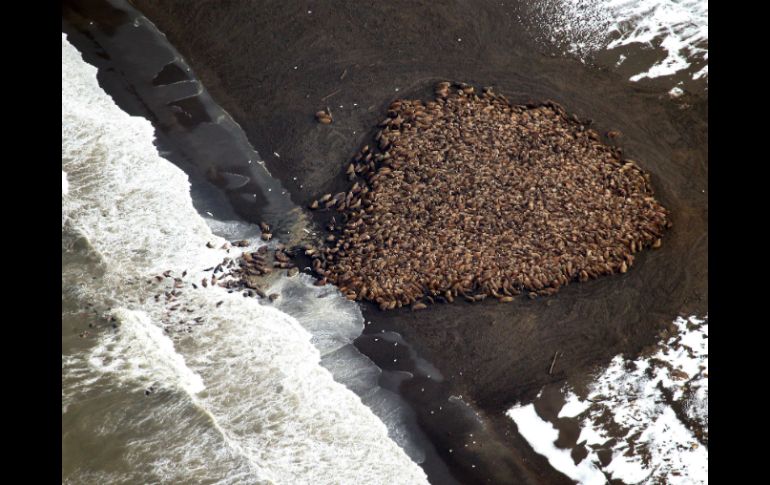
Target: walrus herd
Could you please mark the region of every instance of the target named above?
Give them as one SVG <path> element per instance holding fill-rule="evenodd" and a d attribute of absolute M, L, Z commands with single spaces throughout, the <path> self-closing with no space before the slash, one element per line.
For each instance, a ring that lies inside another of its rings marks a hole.
<path fill-rule="evenodd" d="M 353 159 L 345 171 L 353 184 L 347 193 L 327 194 L 309 205 L 311 209 L 337 211 L 321 248 L 307 248 L 306 254 L 313 258 L 312 267 L 323 283 L 334 283 L 350 300 L 370 300 L 384 310 L 407 306 L 420 310 L 430 303 L 461 298 L 474 303 L 491 296 L 505 302 L 525 292 L 530 297 L 554 294 L 563 284 L 615 273 L 625 273 L 634 261 L 634 254 L 648 247 L 659 248 L 664 230 L 671 225 L 667 210 L 654 198 L 649 176 L 633 161 L 623 158 L 621 150 L 603 143 L 599 134 L 553 101 L 518 106 L 486 87 L 479 94 L 470 84 L 441 82 L 436 86 L 434 101 L 399 99 L 391 103 L 375 137 L 376 147 L 365 146 Z"/>

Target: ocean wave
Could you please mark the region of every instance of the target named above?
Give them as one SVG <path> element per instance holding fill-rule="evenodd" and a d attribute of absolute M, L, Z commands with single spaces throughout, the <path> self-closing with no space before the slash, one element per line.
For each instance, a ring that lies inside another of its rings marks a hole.
<path fill-rule="evenodd" d="M 193 290 L 185 286 L 174 303 L 180 310 L 174 312 L 163 294 L 163 282 L 154 282 L 154 276 L 169 271 L 197 282 L 205 273 L 202 269 L 219 263 L 227 253 L 219 249 L 226 240 L 214 234 L 192 206 L 187 175 L 156 153 L 153 128 L 147 120 L 124 114 L 98 85 L 95 70 L 62 35 L 62 169 L 67 175 L 68 195 L 62 198 L 63 251 L 73 249 L 65 241 L 84 241 L 100 269 L 97 276 L 79 264 L 63 265 L 63 285 L 78 298 L 104 308 L 103 316 L 115 323 L 97 336 L 96 344 L 81 352 L 63 357 L 63 414 L 75 408 L 86 394 L 96 400 L 99 386 L 113 386 L 142 403 L 146 389 L 163 396 L 165 404 L 144 417 L 134 402 L 123 403 L 120 415 L 107 406 L 97 426 L 105 436 L 132 429 L 136 432 L 122 456 L 127 471 L 103 471 L 117 482 L 210 480 L 217 483 L 426 483 L 425 473 L 389 438 L 387 428 L 357 396 L 336 381 L 320 363 L 322 353 L 310 342 L 314 337 L 293 316 L 219 287 Z M 312 320 L 330 328 L 335 322 L 345 330 L 333 332 L 321 348 L 326 353 L 341 348 L 360 331 L 360 317 L 330 300 Z M 79 469 L 63 479 L 77 482 L 79 477 L 102 473 L 98 470 Z"/>
<path fill-rule="evenodd" d="M 629 483 L 708 484 L 708 432 L 708 320 L 692 316 L 686 319 L 679 316 L 673 323 L 676 334 L 664 340 L 635 360 L 626 359 L 621 355 L 615 357 L 607 368 L 598 374 L 582 397 L 569 388 L 564 388 L 565 402 L 557 417 L 578 419 L 580 432 L 576 446 L 586 449 L 587 455 L 575 465 L 569 449 L 557 448 L 554 443 L 560 434 L 552 425 L 538 416 L 533 405 L 513 406 L 506 414 L 515 421 L 521 433 L 537 452 L 547 457 L 553 466 L 581 484 L 605 483 L 607 477 Z M 608 463 L 599 457 L 602 452 L 607 453 Z"/>
<path fill-rule="evenodd" d="M 688 72 L 691 79 L 708 78 L 708 2 L 704 0 L 546 0 L 541 2 L 528 2 L 524 12 L 524 22 L 536 27 L 538 39 L 585 60 L 602 50 L 610 50 L 632 45 L 663 49 L 666 57 L 641 66 L 638 71 L 629 77 L 631 81 L 672 75 L 682 72 Z M 629 60 L 619 48 L 616 67 Z"/>

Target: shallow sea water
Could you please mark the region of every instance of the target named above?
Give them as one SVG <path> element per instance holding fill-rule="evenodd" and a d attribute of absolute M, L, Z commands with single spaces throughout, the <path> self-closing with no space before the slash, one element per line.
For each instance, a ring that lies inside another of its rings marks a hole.
<path fill-rule="evenodd" d="M 343 482 L 391 483 L 393 476 L 405 483 L 425 482 L 424 472 L 388 435 L 388 429 L 355 394 L 337 382 L 320 363 L 323 356 L 348 345 L 364 326 L 360 311 L 333 290 L 318 299 L 311 323 L 326 322 L 327 332 L 305 327 L 295 318 L 275 308 L 218 287 L 192 289 L 191 284 L 206 275 L 204 269 L 228 255 L 225 250 L 205 247 L 210 240 L 218 248 L 226 241 L 215 234 L 193 208 L 186 174 L 158 155 L 150 122 L 123 113 L 96 83 L 96 69 L 86 64 L 62 35 L 62 169 L 67 175 L 67 191 L 63 183 L 62 214 L 63 353 L 62 357 L 63 481 L 69 483 L 109 482 L 114 483 L 316 483 Z M 169 269 L 175 277 L 187 272 L 179 289 L 171 278 L 154 279 Z M 290 284 L 314 290 L 307 277 L 296 278 Z M 223 222 L 231 236 L 245 226 Z M 180 291 L 176 298 L 166 299 L 169 291 Z M 359 363 L 359 373 L 373 368 Z M 287 311 L 302 312 L 288 305 Z"/>

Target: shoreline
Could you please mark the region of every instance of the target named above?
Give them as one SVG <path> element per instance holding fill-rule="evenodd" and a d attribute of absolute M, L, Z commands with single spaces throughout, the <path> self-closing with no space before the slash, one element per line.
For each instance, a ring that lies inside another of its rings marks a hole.
<path fill-rule="evenodd" d="M 271 174 L 282 181 L 296 203 L 303 206 L 325 192 L 338 192 L 348 185 L 343 173 L 348 159 L 360 147 L 371 142 L 374 127 L 384 109 L 395 97 L 424 98 L 441 77 L 494 86 L 516 102 L 552 98 L 580 116 L 596 119 L 597 130 L 620 129 L 624 134 L 619 145 L 652 175 L 657 197 L 671 210 L 674 227 L 659 254 L 644 254 L 628 274 L 565 287 L 557 296 L 531 301 L 520 298 L 510 304 L 454 302 L 412 314 L 408 309 L 383 313 L 368 303 L 361 306 L 366 320 L 374 322 L 357 341 L 357 347 L 386 370 L 393 354 L 363 343 L 368 331 L 397 331 L 423 357 L 438 367 L 453 391 L 459 390 L 494 423 L 507 419 L 500 413 L 512 403 L 531 401 L 544 384 L 584 378 L 587 370 L 619 353 L 634 354 L 655 341 L 660 322 L 681 313 L 704 313 L 707 308 L 707 213 L 698 212 L 708 199 L 700 190 L 707 187 L 707 107 L 702 100 L 683 111 L 661 94 L 618 83 L 612 74 L 592 71 L 568 59 L 550 59 L 528 51 L 525 40 L 514 33 L 508 40 L 501 35 L 510 24 L 491 26 L 496 7 L 484 7 L 476 27 L 478 38 L 463 38 L 479 59 L 435 51 L 436 42 L 406 44 L 390 38 L 382 47 L 367 41 L 372 35 L 397 30 L 400 24 L 413 35 L 418 26 L 409 17 L 431 9 L 426 2 L 394 12 L 362 11 L 353 4 L 332 12 L 316 5 L 312 15 L 329 35 L 320 42 L 308 42 L 307 34 L 318 26 L 300 22 L 282 31 L 285 39 L 270 39 L 270 27 L 302 13 L 303 4 L 295 2 L 253 13 L 245 3 L 226 17 L 191 18 L 183 4 L 152 5 L 138 1 L 140 7 L 190 63 L 211 95 L 243 128 L 255 149 L 262 155 Z M 521 454 L 518 466 L 530 470 L 531 483 L 554 483 L 559 478 L 509 425 L 494 429 L 489 439 Z M 501 463 L 493 458 L 484 466 L 472 470 L 470 461 L 453 458 L 453 475 L 482 484 Z M 229 46 L 246 43 L 245 33 L 218 42 L 221 32 L 232 31 L 239 23 L 238 13 L 255 24 L 252 42 L 263 49 L 230 52 Z M 439 447 L 451 437 L 451 418 L 433 423 L 422 417 L 420 425 Z M 335 122 L 332 129 L 318 125 L 312 116 L 321 104 L 334 101 Z M 444 21 L 459 22 L 462 9 L 453 7 L 441 15 Z M 248 212 L 254 205 L 235 207 L 241 217 L 257 222 L 259 215 Z M 552 375 L 547 375 L 554 350 L 564 352 Z M 334 28 L 349 16 L 359 21 L 347 29 Z M 367 40 L 351 51 L 357 34 Z M 573 80 L 575 85 L 558 85 L 559 78 Z M 401 384 L 401 393 L 408 397 L 413 391 Z M 281 51 L 275 47 L 283 41 L 290 45 Z M 547 73 L 528 78 L 526 72 Z M 361 33 L 368 22 L 372 31 Z M 329 66 L 324 59 L 339 59 Z"/>

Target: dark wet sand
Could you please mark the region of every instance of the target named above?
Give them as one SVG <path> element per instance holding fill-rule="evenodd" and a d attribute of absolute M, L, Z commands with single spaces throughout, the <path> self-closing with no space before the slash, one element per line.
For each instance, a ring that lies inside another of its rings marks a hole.
<path fill-rule="evenodd" d="M 544 384 L 569 379 L 580 382 L 594 365 L 606 363 L 621 351 L 632 355 L 656 340 L 656 333 L 678 314 L 704 314 L 708 309 L 707 216 L 707 99 L 686 99 L 692 105 L 684 110 L 665 97 L 665 90 L 642 89 L 608 72 L 597 71 L 571 60 L 543 56 L 528 42 L 505 7 L 489 2 L 451 2 L 439 8 L 429 1 L 363 3 L 354 1 L 326 4 L 302 1 L 205 3 L 134 1 L 188 60 L 212 95 L 244 129 L 274 176 L 280 178 L 295 202 L 305 205 L 316 196 L 348 188 L 343 168 L 358 148 L 371 142 L 374 127 L 384 115 L 384 108 L 396 97 L 429 98 L 435 81 L 457 80 L 495 88 L 515 102 L 551 98 L 582 118 L 594 119 L 596 130 L 618 129 L 624 133 L 618 142 L 628 156 L 649 172 L 658 198 L 670 211 L 674 226 L 664 238 L 662 250 L 642 253 L 628 273 L 566 287 L 553 297 L 502 304 L 492 301 L 436 305 L 423 312 L 400 310 L 384 313 L 371 306 L 364 307 L 364 316 L 375 323 L 366 331 L 395 330 L 447 378 L 431 396 L 462 395 L 487 417 L 485 452 L 472 456 L 448 456 L 445 450 L 458 440 L 464 421 L 448 414 L 433 417 L 420 408 L 413 379 L 401 392 L 417 407 L 420 423 L 456 477 L 464 483 L 557 483 L 567 481 L 529 448 L 502 412 L 517 400 L 530 401 Z M 359 341 L 358 347 L 384 368 L 392 356 Z M 336 121 L 329 126 L 316 123 L 312 114 L 329 105 Z M 562 352 L 551 376 L 547 374 L 555 351 Z M 258 221 L 260 214 L 239 214 L 245 218 Z"/>

